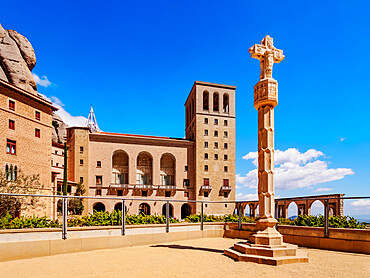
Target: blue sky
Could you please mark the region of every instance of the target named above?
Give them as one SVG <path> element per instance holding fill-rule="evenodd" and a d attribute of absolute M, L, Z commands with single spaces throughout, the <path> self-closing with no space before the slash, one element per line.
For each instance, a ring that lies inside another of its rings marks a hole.
<path fill-rule="evenodd" d="M 253 154 L 257 147 L 257 112 L 253 106 L 253 87 L 259 80 L 259 62 L 249 56 L 248 49 L 268 34 L 274 38 L 275 46 L 284 50 L 285 60 L 274 66 L 273 77 L 279 81 L 279 104 L 275 110 L 275 135 L 276 149 L 280 151 L 280 173 L 290 171 L 286 176 L 281 173 L 275 195 L 283 197 L 332 193 L 344 193 L 348 196 L 370 195 L 370 132 L 368 99 L 370 91 L 369 72 L 370 18 L 367 13 L 370 7 L 370 1 L 124 1 L 5 1 L 0 12 L 3 28 L 16 30 L 28 38 L 36 51 L 37 64 L 33 72 L 40 77 L 39 92 L 59 103 L 73 116 L 87 116 L 92 103 L 100 126 L 103 131 L 184 137 L 184 102 L 195 80 L 237 85 L 236 111 L 237 115 L 236 166 L 239 198 L 252 198 L 256 191 L 253 187 Z M 370 202 L 346 202 L 345 212 L 358 215 L 370 213 Z M 321 184 L 322 180 L 333 180 Z"/>

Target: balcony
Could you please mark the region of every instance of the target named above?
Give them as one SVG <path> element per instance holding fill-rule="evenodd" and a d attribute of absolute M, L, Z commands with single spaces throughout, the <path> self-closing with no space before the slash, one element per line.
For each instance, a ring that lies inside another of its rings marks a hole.
<path fill-rule="evenodd" d="M 212 186 L 210 185 L 203 185 L 202 187 L 201 185 L 201 190 L 204 191 L 211 191 L 212 190 Z"/>
<path fill-rule="evenodd" d="M 133 185 L 125 184 L 116 184 L 112 183 L 111 182 L 110 187 L 115 188 L 133 188 Z"/>
<path fill-rule="evenodd" d="M 158 189 L 170 190 L 172 190 L 176 189 L 176 185 L 160 185 L 159 184 Z"/>
<path fill-rule="evenodd" d="M 231 186 L 222 186 L 221 189 L 221 191 L 231 191 L 232 190 Z"/>

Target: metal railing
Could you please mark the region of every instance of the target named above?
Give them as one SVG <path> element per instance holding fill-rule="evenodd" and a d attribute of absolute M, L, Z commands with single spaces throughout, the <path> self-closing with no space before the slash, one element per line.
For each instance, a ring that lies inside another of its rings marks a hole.
<path fill-rule="evenodd" d="M 201 203 L 201 216 L 200 229 L 204 230 L 204 204 L 209 204 L 213 203 L 217 204 L 228 204 L 230 203 L 235 204 L 235 208 L 238 212 L 238 230 L 242 229 L 242 203 L 259 202 L 257 201 L 208 201 L 186 200 L 171 200 L 159 199 L 137 198 L 110 197 L 96 196 L 81 196 L 59 195 L 28 194 L 0 193 L 0 196 L 23 197 L 33 197 L 57 198 L 62 200 L 62 239 L 67 239 L 67 221 L 68 211 L 67 200 L 72 198 L 83 199 L 112 200 L 118 200 L 122 202 L 122 206 L 121 215 L 122 219 L 121 228 L 121 235 L 126 235 L 126 207 L 125 205 L 126 201 L 165 202 L 166 208 L 166 233 L 169 233 L 170 229 L 170 202 L 177 203 Z M 370 196 L 363 196 L 361 197 L 318 197 L 316 198 L 312 197 L 306 198 L 302 197 L 292 198 L 280 198 L 275 200 L 275 206 L 279 201 L 290 200 L 288 201 L 316 200 L 324 200 L 324 215 L 325 219 L 324 230 L 324 236 L 329 237 L 329 200 L 339 200 L 370 199 Z"/>

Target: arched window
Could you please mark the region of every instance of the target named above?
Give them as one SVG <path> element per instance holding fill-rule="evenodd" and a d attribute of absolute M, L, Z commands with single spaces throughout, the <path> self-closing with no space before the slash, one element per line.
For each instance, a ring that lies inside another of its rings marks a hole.
<path fill-rule="evenodd" d="M 288 214 L 287 218 L 292 219 L 290 220 L 294 220 L 297 217 L 299 213 L 297 204 L 293 201 L 288 205 Z"/>
<path fill-rule="evenodd" d="M 171 204 L 169 204 L 169 217 L 173 217 L 173 205 Z M 166 202 L 162 207 L 162 215 L 166 216 Z"/>
<path fill-rule="evenodd" d="M 219 111 L 219 95 L 216 91 L 213 95 L 213 111 Z"/>
<path fill-rule="evenodd" d="M 105 210 L 105 205 L 103 203 L 99 202 L 97 204 L 96 202 L 93 206 L 93 210 L 99 212 L 104 212 Z"/>
<path fill-rule="evenodd" d="M 142 185 L 152 185 L 152 165 L 153 165 L 152 161 L 153 161 L 152 157 L 149 153 L 145 152 L 142 152 L 138 155 L 137 160 L 137 174 L 136 183 Z"/>
<path fill-rule="evenodd" d="M 13 180 L 17 180 L 17 166 L 14 167 L 13 176 Z"/>
<path fill-rule="evenodd" d="M 122 150 L 118 150 L 113 153 L 112 160 L 112 183 L 115 184 L 127 184 L 129 183 L 128 178 L 128 164 L 129 159 L 127 153 Z"/>
<path fill-rule="evenodd" d="M 229 113 L 229 96 L 228 94 L 224 94 L 223 97 L 223 112 L 225 113 Z"/>
<path fill-rule="evenodd" d="M 182 205 L 181 208 L 181 219 L 185 219 L 186 217 L 191 215 L 191 206 L 188 204 L 186 203 Z"/>
<path fill-rule="evenodd" d="M 146 203 L 141 203 L 139 206 L 139 214 L 150 215 L 150 206 Z"/>
<path fill-rule="evenodd" d="M 175 158 L 170 154 L 163 154 L 160 161 L 160 171 L 161 185 L 175 185 L 175 171 L 176 167 Z"/>
<path fill-rule="evenodd" d="M 206 91 L 204 91 L 203 94 L 203 110 L 209 110 L 209 93 Z"/>

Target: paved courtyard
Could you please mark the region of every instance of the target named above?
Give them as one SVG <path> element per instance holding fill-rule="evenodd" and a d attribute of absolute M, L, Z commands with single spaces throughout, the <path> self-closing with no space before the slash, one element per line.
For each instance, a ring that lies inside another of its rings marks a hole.
<path fill-rule="evenodd" d="M 278 266 L 278 267 L 241 262 L 235 262 L 222 254 L 224 249 L 229 247 L 238 240 L 222 238 L 204 238 L 199 239 L 144 246 L 76 253 L 21 260 L 0 263 L 0 277 L 210 277 L 214 278 L 219 277 L 322 277 L 370 277 L 370 256 L 368 255 L 311 249 L 307 249 L 310 261 L 308 264 L 298 264 Z"/>

